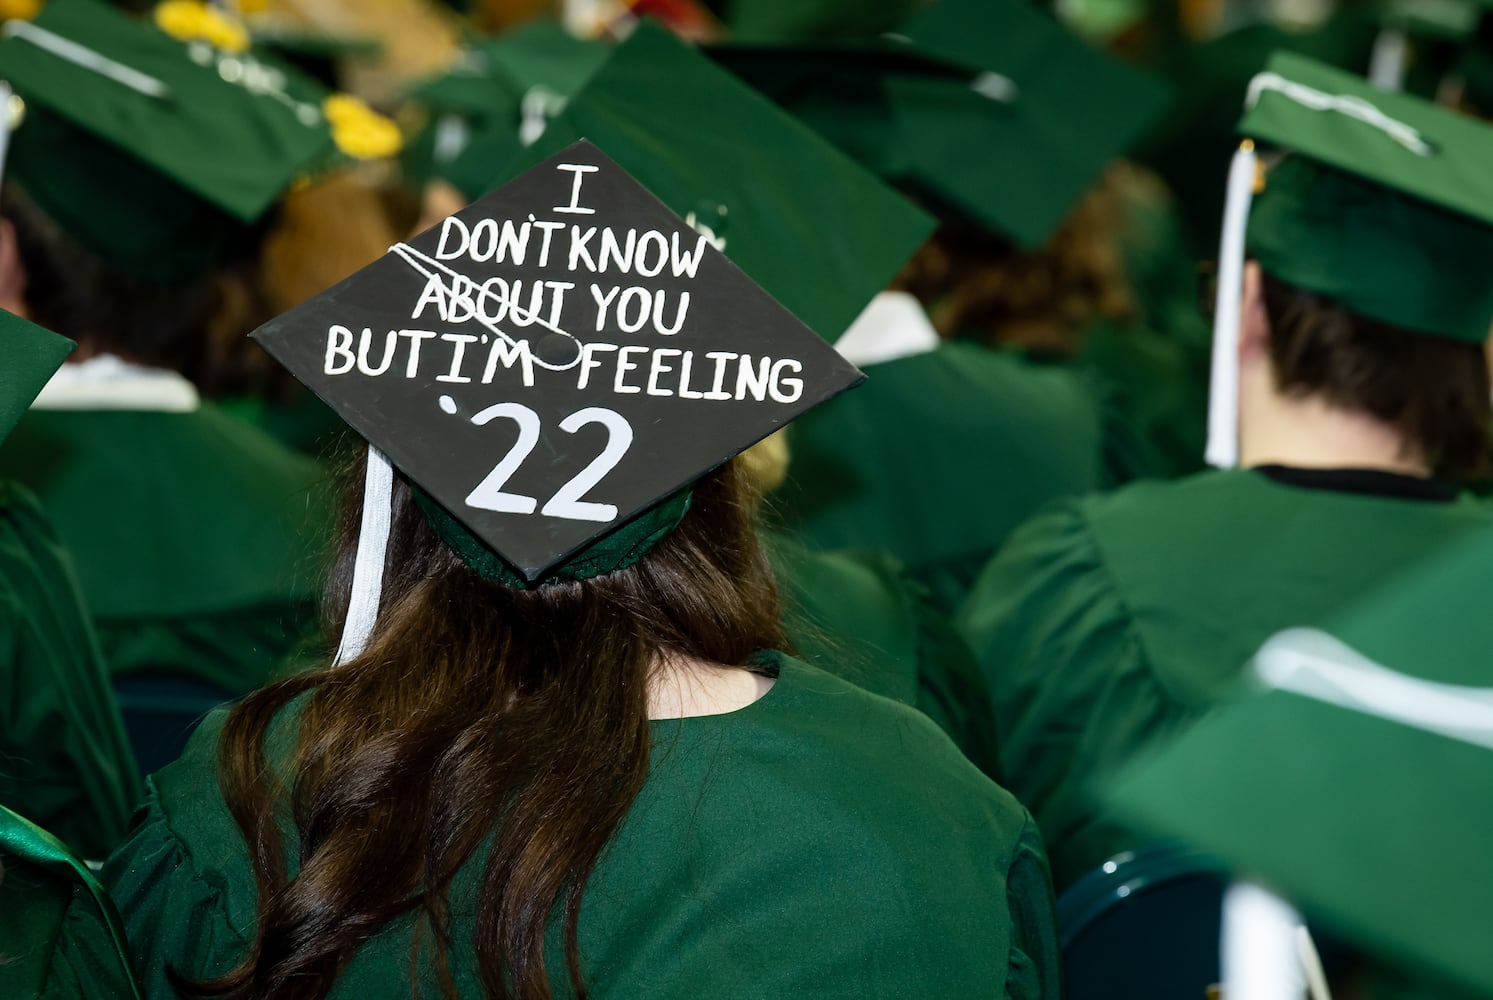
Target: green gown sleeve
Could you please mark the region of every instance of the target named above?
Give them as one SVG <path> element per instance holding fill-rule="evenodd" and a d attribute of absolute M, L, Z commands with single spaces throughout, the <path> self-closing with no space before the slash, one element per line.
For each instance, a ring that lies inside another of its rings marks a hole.
<path fill-rule="evenodd" d="M 143 790 L 69 558 L 33 496 L 16 484 L 0 483 L 0 801 L 50 831 L 83 857 L 103 858 L 122 838 Z"/>
<path fill-rule="evenodd" d="M 1047 859 L 1040 834 L 1033 820 L 1028 816 L 1020 835 L 1006 879 L 1007 902 L 1012 924 L 1011 949 L 1006 996 L 1012 1000 L 1061 1000 L 1061 944 Z"/>
<path fill-rule="evenodd" d="M 139 997 L 138 986 L 126 952 L 122 928 L 109 897 L 80 860 L 50 834 L 9 810 L 0 807 L 0 957 L 0 995 L 11 1000 L 126 1000 Z"/>
<path fill-rule="evenodd" d="M 1100 817 L 1092 784 L 1167 722 L 1169 698 L 1155 681 L 1140 638 L 1086 518 L 1083 500 L 1057 504 L 1022 528 L 984 570 L 955 621 L 970 644 L 989 690 L 1004 784 L 1030 809 L 1044 837 L 1058 893 L 1077 877 L 1129 843 L 1126 834 Z"/>
<path fill-rule="evenodd" d="M 141 975 L 144 997 L 176 1000 L 178 995 L 171 982 L 169 969 L 192 978 L 205 978 L 229 972 L 247 952 L 250 941 L 230 923 L 223 888 L 216 879 L 200 872 L 168 821 L 151 778 L 143 818 L 131 836 L 107 862 L 102 875 L 122 914 L 132 958 Z M 242 852 L 242 841 L 227 846 Z M 215 789 L 205 789 L 204 794 L 216 795 Z"/>

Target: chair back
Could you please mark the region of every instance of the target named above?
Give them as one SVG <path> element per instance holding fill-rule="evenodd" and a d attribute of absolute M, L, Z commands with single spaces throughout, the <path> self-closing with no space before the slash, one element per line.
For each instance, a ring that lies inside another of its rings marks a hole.
<path fill-rule="evenodd" d="M 1206 1000 L 1209 989 L 1221 981 L 1219 955 L 1222 896 L 1228 881 L 1222 866 L 1199 852 L 1172 845 L 1158 844 L 1119 854 L 1075 882 L 1058 900 L 1066 998 L 1075 1000 Z"/>
<path fill-rule="evenodd" d="M 228 693 L 196 680 L 170 675 L 141 674 L 114 678 L 113 685 L 129 741 L 142 774 L 150 774 L 179 758 L 195 728 L 210 711 L 233 699 Z"/>

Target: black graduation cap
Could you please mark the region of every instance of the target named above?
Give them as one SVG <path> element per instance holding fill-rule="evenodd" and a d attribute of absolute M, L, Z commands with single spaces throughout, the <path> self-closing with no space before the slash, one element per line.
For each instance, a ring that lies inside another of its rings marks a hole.
<path fill-rule="evenodd" d="M 253 336 L 429 496 L 531 583 L 739 452 L 862 379 L 863 375 L 592 143 L 575 143 L 306 303 L 258 329 Z"/>

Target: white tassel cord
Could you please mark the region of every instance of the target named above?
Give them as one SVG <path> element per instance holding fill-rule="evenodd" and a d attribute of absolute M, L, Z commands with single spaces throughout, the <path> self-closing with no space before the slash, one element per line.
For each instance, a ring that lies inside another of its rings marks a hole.
<path fill-rule="evenodd" d="M 1408 59 L 1408 40 L 1405 31 L 1386 27 L 1378 33 L 1373 46 L 1368 77 L 1371 84 L 1380 89 L 1390 91 L 1402 91 Z"/>
<path fill-rule="evenodd" d="M 1227 889 L 1223 900 L 1221 953 L 1224 996 L 1229 1000 L 1300 1000 L 1307 985 L 1298 936 L 1304 922 L 1288 903 L 1258 885 L 1247 882 L 1236 882 Z"/>
<path fill-rule="evenodd" d="M 1218 263 L 1218 283 L 1212 346 L 1206 461 L 1217 468 L 1234 468 L 1238 463 L 1238 398 L 1239 380 L 1238 357 L 1245 236 L 1256 173 L 1256 156 L 1251 142 L 1245 141 L 1235 154 L 1230 167 Z"/>
<path fill-rule="evenodd" d="M 375 626 L 380 604 L 384 570 L 392 518 L 392 468 L 386 457 L 370 444 L 368 451 L 363 508 L 349 606 L 335 662 L 339 665 L 361 655 Z"/>

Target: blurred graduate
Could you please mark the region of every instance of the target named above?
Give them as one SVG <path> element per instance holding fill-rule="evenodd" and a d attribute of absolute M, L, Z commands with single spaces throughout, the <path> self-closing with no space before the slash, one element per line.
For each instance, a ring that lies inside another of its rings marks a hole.
<path fill-rule="evenodd" d="M 1483 347 L 1493 320 L 1493 173 L 1493 128 L 1300 57 L 1281 55 L 1250 85 L 1240 131 L 1285 153 L 1260 172 L 1252 142 L 1241 148 L 1233 166 L 1220 272 L 1208 458 L 1221 470 L 1166 484 L 1145 484 L 1058 506 L 1025 526 L 983 573 L 959 615 L 990 686 L 1005 772 L 1048 836 L 1060 886 L 1127 844 L 1127 834 L 1099 820 L 1092 793 L 1111 768 L 1207 709 L 1261 641 L 1280 628 L 1319 621 L 1397 573 L 1486 529 L 1493 509 L 1457 488 L 1487 471 L 1490 381 Z"/>

